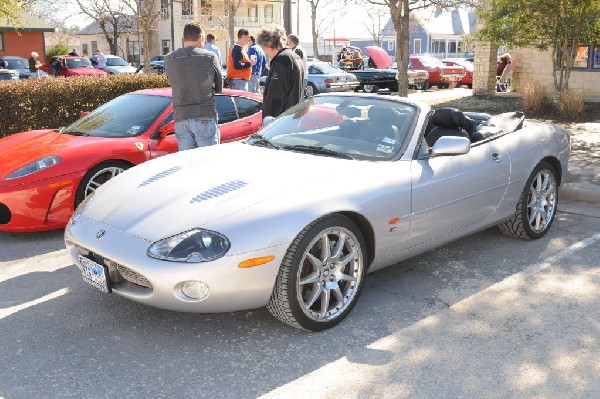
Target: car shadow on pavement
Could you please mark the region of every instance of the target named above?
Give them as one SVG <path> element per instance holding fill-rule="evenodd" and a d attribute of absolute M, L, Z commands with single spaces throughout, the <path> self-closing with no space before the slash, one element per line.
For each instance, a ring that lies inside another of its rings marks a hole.
<path fill-rule="evenodd" d="M 65 248 L 63 237 L 64 235 L 64 229 L 52 231 L 31 233 L 16 233 L 0 232 L 0 262 L 7 262 L 39 255 L 63 249 Z"/>

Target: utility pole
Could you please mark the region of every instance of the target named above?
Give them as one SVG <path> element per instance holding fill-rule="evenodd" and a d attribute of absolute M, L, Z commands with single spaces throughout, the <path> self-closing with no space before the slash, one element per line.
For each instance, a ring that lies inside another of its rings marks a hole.
<path fill-rule="evenodd" d="M 291 33 L 292 31 L 292 9 L 291 0 L 284 0 L 283 16 L 284 18 L 284 28 L 287 34 Z"/>

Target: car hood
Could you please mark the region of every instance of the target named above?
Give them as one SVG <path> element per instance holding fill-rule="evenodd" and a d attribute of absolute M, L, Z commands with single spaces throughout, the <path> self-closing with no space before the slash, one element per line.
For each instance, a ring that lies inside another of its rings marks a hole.
<path fill-rule="evenodd" d="M 250 207 L 284 192 L 301 187 L 309 182 L 313 188 L 318 182 L 333 178 L 343 167 L 347 167 L 349 160 L 277 150 L 240 143 L 231 143 L 174 153 L 142 164 L 114 178 L 98 190 L 81 211 L 87 218 L 110 225 L 129 234 L 151 241 L 204 225 Z"/>
<path fill-rule="evenodd" d="M 392 57 L 384 50 L 380 47 L 374 46 L 366 46 L 366 50 L 378 69 L 386 69 L 390 68 L 393 62 Z"/>
<path fill-rule="evenodd" d="M 0 179 L 16 170 L 33 162 L 48 156 L 56 155 L 60 156 L 65 149 L 87 142 L 94 140 L 98 140 L 97 138 L 77 136 L 59 133 L 55 130 L 36 130 L 15 134 L 7 137 L 0 140 Z"/>

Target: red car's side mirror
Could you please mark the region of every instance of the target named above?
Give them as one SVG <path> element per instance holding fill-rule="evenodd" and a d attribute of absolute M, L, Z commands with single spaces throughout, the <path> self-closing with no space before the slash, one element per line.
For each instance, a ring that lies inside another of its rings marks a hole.
<path fill-rule="evenodd" d="M 80 114 L 80 118 L 82 118 L 86 116 L 91 112 L 89 111 L 85 111 Z"/>
<path fill-rule="evenodd" d="M 174 121 L 170 121 L 159 129 L 159 136 L 160 138 L 164 138 L 171 134 L 174 134 L 174 129 L 175 131 L 174 125 Z"/>

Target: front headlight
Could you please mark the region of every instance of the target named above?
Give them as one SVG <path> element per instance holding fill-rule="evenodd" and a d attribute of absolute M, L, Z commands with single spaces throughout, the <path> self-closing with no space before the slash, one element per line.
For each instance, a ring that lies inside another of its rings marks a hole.
<path fill-rule="evenodd" d="M 57 164 L 61 161 L 61 158 L 57 156 L 49 156 L 35 161 L 15 171 L 6 177 L 5 180 L 9 180 L 18 178 L 26 176 L 37 172 Z"/>
<path fill-rule="evenodd" d="M 154 258 L 170 261 L 194 263 L 210 261 L 224 256 L 230 248 L 230 241 L 223 235 L 213 231 L 196 228 L 177 235 L 163 239 L 153 243 L 147 250 L 147 255 Z"/>

